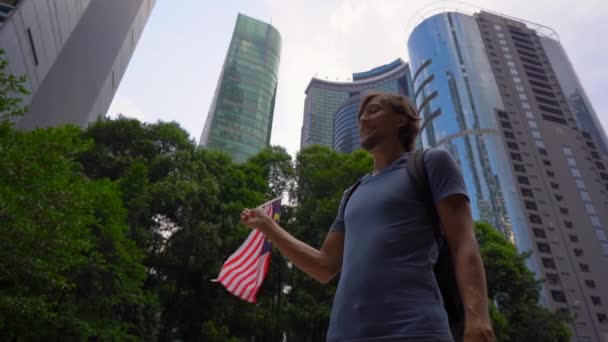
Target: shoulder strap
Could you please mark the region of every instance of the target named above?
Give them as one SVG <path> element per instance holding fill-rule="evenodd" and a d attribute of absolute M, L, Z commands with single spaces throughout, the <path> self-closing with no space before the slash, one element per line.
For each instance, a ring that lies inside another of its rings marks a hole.
<path fill-rule="evenodd" d="M 343 205 L 341 209 L 343 211 L 342 214 L 343 215 L 344 215 L 345 209 L 348 201 L 354 192 L 360 184 L 361 183 L 361 179 L 360 178 L 357 182 L 350 187 L 344 191 L 343 195 L 344 199 Z"/>
<path fill-rule="evenodd" d="M 412 152 L 407 162 L 406 168 L 409 176 L 416 189 L 416 191 L 424 202 L 428 212 L 430 213 L 433 221 L 432 225 L 438 242 L 443 242 L 443 233 L 439 224 L 439 219 L 432 197 L 428 175 L 425 160 L 425 156 L 429 149 L 423 149 Z"/>

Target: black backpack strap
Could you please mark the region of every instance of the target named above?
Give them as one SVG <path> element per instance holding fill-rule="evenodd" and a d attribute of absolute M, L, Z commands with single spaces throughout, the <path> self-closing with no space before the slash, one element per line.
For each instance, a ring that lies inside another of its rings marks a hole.
<path fill-rule="evenodd" d="M 344 217 L 346 206 L 348 201 L 356 189 L 357 189 L 361 182 L 360 178 L 357 182 L 350 187 L 344 191 L 343 196 L 344 199 L 342 207 L 340 209 L 342 212 L 342 217 Z"/>
<path fill-rule="evenodd" d="M 443 233 L 441 229 L 439 220 L 430 190 L 430 185 L 425 162 L 425 156 L 429 149 L 421 149 L 411 153 L 406 165 L 408 174 L 416 188 L 416 191 L 424 202 L 425 206 L 433 221 L 432 224 L 436 238 L 441 247 L 443 240 Z"/>
<path fill-rule="evenodd" d="M 451 333 L 455 341 L 459 342 L 463 340 L 464 324 L 465 315 L 463 303 L 458 288 L 448 243 L 445 243 L 444 234 L 440 222 L 439 216 L 432 198 L 429 179 L 424 158 L 429 149 L 425 149 L 412 152 L 407 162 L 407 170 L 411 180 L 415 187 L 418 194 L 423 201 L 428 212 L 431 217 L 433 229 L 436 237 L 439 249 L 439 253 L 437 261 L 434 267 L 434 272 L 444 303 L 444 307 L 448 315 Z"/>

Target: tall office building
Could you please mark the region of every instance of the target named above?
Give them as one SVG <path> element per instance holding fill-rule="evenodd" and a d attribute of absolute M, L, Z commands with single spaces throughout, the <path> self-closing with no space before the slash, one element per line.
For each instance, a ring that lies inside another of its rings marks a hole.
<path fill-rule="evenodd" d="M 9 72 L 16 75 L 26 75 L 28 79 L 26 85 L 31 94 L 24 99 L 24 104 L 29 105 L 29 111 L 17 123 L 17 128 L 30 129 L 70 123 L 83 126 L 106 113 L 156 0 L 107 0 L 101 1 L 81 0 L 75 1 L 53 0 L 44 1 L 28 0 L 0 0 L 0 48 L 6 52 L 5 56 L 9 63 Z"/>
<path fill-rule="evenodd" d="M 416 103 L 424 119 L 421 132 L 423 145 L 443 148 L 451 152 L 461 166 L 475 217 L 490 222 L 509 237 L 521 251 L 531 251 L 528 265 L 539 279 L 545 279 L 541 301 L 550 308 L 570 313 L 574 319 L 572 327 L 576 341 L 608 341 L 607 304 L 608 300 L 608 241 L 606 234 L 608 223 L 608 164 L 602 153 L 605 146 L 605 135 L 554 32 L 546 27 L 499 15 L 483 12 L 472 15 L 450 12 L 433 15 L 421 22 L 413 31 L 408 42 Z"/>
<path fill-rule="evenodd" d="M 243 162 L 269 145 L 270 141 L 276 95 L 281 47 L 281 36 L 277 29 L 268 24 L 239 13 L 233 35 L 201 137 L 200 144 L 206 148 L 224 151 L 233 157 L 236 162 Z"/>
<path fill-rule="evenodd" d="M 330 147 L 340 152 L 349 153 L 361 146 L 357 125 L 357 113 L 361 98 L 364 94 L 373 91 L 379 91 L 409 96 L 411 79 L 408 65 L 401 58 L 390 63 L 364 72 L 354 73 L 352 76 L 353 82 L 335 82 L 313 78 L 305 91 L 306 95 L 304 107 L 304 116 L 301 137 L 301 148 L 316 144 Z"/>

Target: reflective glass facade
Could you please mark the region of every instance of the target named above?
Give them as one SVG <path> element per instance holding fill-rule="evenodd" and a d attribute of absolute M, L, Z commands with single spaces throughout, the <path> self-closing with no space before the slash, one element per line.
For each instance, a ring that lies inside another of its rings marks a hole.
<path fill-rule="evenodd" d="M 419 111 L 424 120 L 421 132 L 423 146 L 438 147 L 448 150 L 460 164 L 471 200 L 474 218 L 489 222 L 511 238 L 519 229 L 527 235 L 527 226 L 521 209 L 522 204 L 517 194 L 507 189 L 514 189 L 513 175 L 510 170 L 509 161 L 499 132 L 495 111 L 504 109 L 484 48 L 475 18 L 458 13 L 445 13 L 428 18 L 415 29 L 408 41 L 411 63 L 415 101 Z"/>
<path fill-rule="evenodd" d="M 358 126 L 358 122 L 357 118 L 362 96 L 354 96 L 345 102 L 335 113 L 333 127 L 333 149 L 340 152 L 349 153 L 357 149 L 361 148 L 361 141 Z"/>
<path fill-rule="evenodd" d="M 304 116 L 301 140 L 301 148 L 317 144 L 329 147 L 341 152 L 348 153 L 360 147 L 356 116 L 360 100 L 364 94 L 374 91 L 385 92 L 395 94 L 401 94 L 406 96 L 411 92 L 409 66 L 399 58 L 391 63 L 363 72 L 353 73 L 353 82 L 332 82 L 313 78 L 307 88 L 304 109 Z M 351 100 L 358 97 L 359 101 Z"/>
<path fill-rule="evenodd" d="M 239 13 L 225 62 L 200 141 L 201 145 L 228 153 L 237 162 L 242 162 L 254 155 L 267 146 L 270 141 L 276 94 L 281 45 L 280 33 L 270 25 Z"/>

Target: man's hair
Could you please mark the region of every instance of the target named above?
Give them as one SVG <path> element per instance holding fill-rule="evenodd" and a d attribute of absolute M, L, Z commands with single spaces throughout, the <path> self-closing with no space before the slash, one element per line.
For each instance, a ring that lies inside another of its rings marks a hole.
<path fill-rule="evenodd" d="M 377 99 L 380 104 L 398 114 L 402 114 L 407 118 L 406 123 L 399 131 L 399 139 L 406 152 L 415 150 L 415 142 L 420 130 L 420 122 L 421 120 L 416 110 L 407 98 L 401 95 L 396 95 L 385 93 L 370 93 L 363 98 L 358 114 L 358 119 L 361 117 L 366 107 L 373 99 Z"/>

